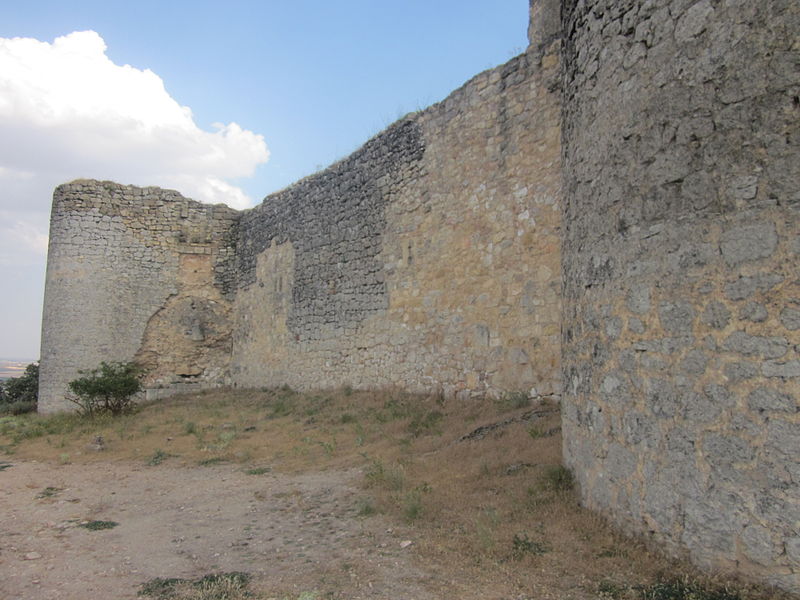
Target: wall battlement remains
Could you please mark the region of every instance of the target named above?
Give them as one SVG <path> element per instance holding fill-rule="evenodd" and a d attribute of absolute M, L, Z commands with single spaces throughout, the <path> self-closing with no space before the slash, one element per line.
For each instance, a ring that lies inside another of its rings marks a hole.
<path fill-rule="evenodd" d="M 792 0 L 598 0 L 532 0 L 527 52 L 472 79 L 440 103 L 400 120 L 343 160 L 242 211 L 196 203 L 172 191 L 82 180 L 60 186 L 54 194 L 43 327 L 39 407 L 43 413 L 67 409 L 66 382 L 103 360 L 137 360 L 146 366 L 149 397 L 221 385 L 376 388 L 386 386 L 440 393 L 463 402 L 520 391 L 562 399 L 565 462 L 575 472 L 583 501 L 629 531 L 642 534 L 706 567 L 730 570 L 800 594 L 800 277 L 797 266 L 800 255 L 800 81 L 796 62 L 800 9 Z"/>

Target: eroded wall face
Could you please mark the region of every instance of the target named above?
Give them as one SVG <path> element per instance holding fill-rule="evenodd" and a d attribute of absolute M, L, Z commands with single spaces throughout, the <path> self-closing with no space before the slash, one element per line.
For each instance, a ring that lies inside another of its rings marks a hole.
<path fill-rule="evenodd" d="M 139 361 L 148 369 L 147 386 L 157 388 L 197 381 L 209 386 L 225 380 L 230 354 L 230 298 L 233 291 L 234 226 L 238 213 L 226 207 L 201 205 L 168 190 L 123 186 L 109 182 L 77 181 L 57 187 L 54 196 L 44 305 L 39 404 L 40 413 L 75 408 L 66 399 L 68 382 L 78 377 L 78 371 L 97 367 L 101 361 Z"/>
<path fill-rule="evenodd" d="M 523 55 L 496 69 L 479 75 L 441 103 L 398 122 L 347 159 L 272 196 L 242 217 L 237 251 L 240 279 L 234 310 L 233 381 L 243 386 L 288 384 L 300 388 L 397 386 L 462 396 L 522 390 L 548 394 L 559 391 L 559 296 L 560 156 L 559 105 L 553 90 L 558 81 L 558 62 L 554 53 Z"/>
<path fill-rule="evenodd" d="M 564 160 L 566 191 L 564 209 L 563 431 L 566 463 L 576 472 L 584 502 L 630 530 L 648 533 L 676 554 L 687 549 L 697 563 L 731 569 L 798 593 L 800 589 L 800 426 L 800 279 L 798 109 L 797 31 L 800 6 L 789 0 L 753 2 L 699 0 L 567 2 L 565 55 Z"/>

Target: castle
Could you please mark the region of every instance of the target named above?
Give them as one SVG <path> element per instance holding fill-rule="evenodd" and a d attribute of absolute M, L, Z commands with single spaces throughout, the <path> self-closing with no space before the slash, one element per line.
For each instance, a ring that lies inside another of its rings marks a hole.
<path fill-rule="evenodd" d="M 42 412 L 66 410 L 66 382 L 103 360 L 136 360 L 148 368 L 148 397 L 223 385 L 310 388 L 399 386 L 416 392 L 436 390 L 459 403 L 515 392 L 561 399 L 565 463 L 574 471 L 584 504 L 601 512 L 626 531 L 645 535 L 702 566 L 734 572 L 800 594 L 800 151 L 800 70 L 798 66 L 800 5 L 792 0 L 533 0 L 527 52 L 472 79 L 442 102 L 396 122 L 349 157 L 242 212 L 196 203 L 173 191 L 80 180 L 58 187 L 54 194 L 45 298 L 39 406 Z"/>

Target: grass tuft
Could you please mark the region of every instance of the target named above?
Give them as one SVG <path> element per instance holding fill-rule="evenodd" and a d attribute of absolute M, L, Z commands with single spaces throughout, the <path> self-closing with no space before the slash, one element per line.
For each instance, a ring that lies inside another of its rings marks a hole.
<path fill-rule="evenodd" d="M 139 596 L 147 596 L 157 600 L 242 600 L 254 597 L 247 589 L 250 581 L 250 575 L 242 572 L 226 572 L 228 573 L 210 574 L 195 580 L 190 580 L 178 578 L 155 578 L 143 584 L 138 593 Z"/>
<path fill-rule="evenodd" d="M 80 527 L 82 527 L 92 531 L 111 529 L 119 525 L 118 523 L 113 521 L 92 520 L 85 523 L 80 524 Z"/>
<path fill-rule="evenodd" d="M 550 550 L 546 545 L 530 539 L 526 533 L 518 534 L 520 533 L 514 535 L 512 543 L 512 550 L 511 554 L 513 559 L 520 560 L 527 555 L 535 556 L 544 554 Z"/>
<path fill-rule="evenodd" d="M 38 494 L 36 496 L 37 499 L 41 499 L 50 498 L 55 496 L 63 490 L 62 488 L 47 486 Z"/>
<path fill-rule="evenodd" d="M 170 455 L 161 449 L 157 449 L 151 456 L 148 460 L 147 463 L 148 466 L 156 466 L 161 464 L 164 460 L 170 456 Z"/>

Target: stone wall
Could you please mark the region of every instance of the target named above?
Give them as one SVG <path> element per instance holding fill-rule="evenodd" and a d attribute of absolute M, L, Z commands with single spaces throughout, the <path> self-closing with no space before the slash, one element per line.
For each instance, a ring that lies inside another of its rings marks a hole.
<path fill-rule="evenodd" d="M 474 78 L 438 105 L 402 119 L 339 163 L 265 199 L 257 208 L 242 212 L 197 204 L 169 191 L 84 181 L 58 187 L 54 202 L 43 339 L 41 408 L 44 413 L 65 408 L 65 383 L 102 360 L 137 360 L 147 368 L 148 397 L 155 398 L 192 387 L 229 383 L 242 386 L 290 385 L 303 390 L 348 385 L 358 388 L 393 386 L 466 398 L 501 395 L 513 391 L 547 395 L 560 392 L 560 120 L 558 42 L 543 31 L 529 52 Z"/>
<path fill-rule="evenodd" d="M 440 104 L 401 120 L 345 160 L 272 196 L 242 216 L 237 253 L 240 279 L 236 301 L 232 377 L 237 384 L 250 386 L 286 383 L 301 389 L 350 385 L 357 388 L 391 386 L 469 396 L 520 391 L 550 394 L 559 390 L 559 296 L 560 154 L 559 103 L 552 89 L 558 82 L 557 54 L 544 52 L 523 55 L 498 68 L 479 75 Z"/>
<path fill-rule="evenodd" d="M 235 275 L 233 268 L 236 212 L 222 205 L 210 206 L 191 201 L 170 190 L 122 186 L 114 183 L 80 180 L 56 188 L 52 211 L 43 321 L 39 412 L 52 412 L 73 407 L 65 398 L 67 383 L 78 375 L 78 370 L 93 368 L 103 361 L 139 360 L 148 370 L 147 386 L 154 388 L 201 382 L 205 385 L 223 383 L 230 357 L 230 307 Z"/>
<path fill-rule="evenodd" d="M 687 552 L 696 563 L 735 571 L 800 593 L 800 411 L 800 283 L 797 266 L 800 258 L 799 87 L 797 60 L 798 4 L 789 0 L 742 1 L 738 0 L 584 0 L 565 3 L 564 210 L 563 426 L 565 458 L 578 477 L 583 501 L 631 531 L 646 532 L 674 553 Z"/>

